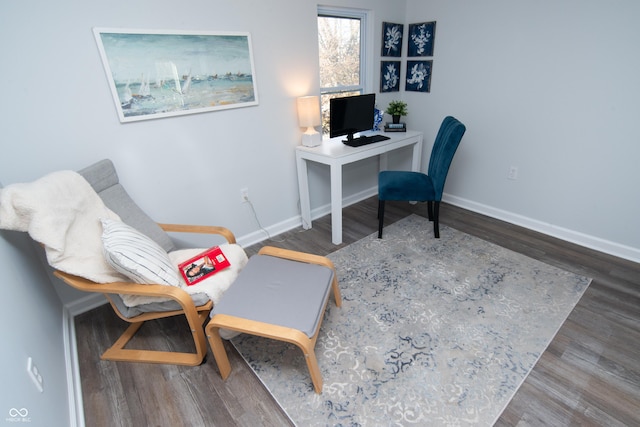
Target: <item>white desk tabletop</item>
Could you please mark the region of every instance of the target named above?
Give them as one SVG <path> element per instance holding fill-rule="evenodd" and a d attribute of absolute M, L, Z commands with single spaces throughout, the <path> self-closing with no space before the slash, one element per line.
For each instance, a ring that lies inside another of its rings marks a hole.
<path fill-rule="evenodd" d="M 352 147 L 345 145 L 342 141 L 345 137 L 339 137 L 323 140 L 321 145 L 314 147 L 297 146 L 296 150 L 306 153 L 318 156 L 322 156 L 335 159 L 347 156 L 359 156 L 366 153 L 363 158 L 375 156 L 371 151 L 378 151 L 383 152 L 390 151 L 388 145 L 393 145 L 410 138 L 413 138 L 422 132 L 408 130 L 407 132 L 363 132 L 360 134 L 369 136 L 376 134 L 382 134 L 389 137 L 390 139 L 358 147 Z"/>

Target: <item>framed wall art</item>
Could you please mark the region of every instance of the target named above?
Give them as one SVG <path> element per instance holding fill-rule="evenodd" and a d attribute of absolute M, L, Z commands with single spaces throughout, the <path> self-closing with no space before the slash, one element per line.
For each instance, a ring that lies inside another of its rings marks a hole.
<path fill-rule="evenodd" d="M 409 24 L 408 37 L 408 56 L 412 57 L 433 56 L 436 24 L 434 20 L 433 22 L 415 23 L 417 24 Z"/>
<path fill-rule="evenodd" d="M 382 25 L 382 47 L 381 56 L 386 57 L 400 57 L 402 49 L 402 42 L 404 29 L 404 25 L 402 24 L 383 22 Z"/>
<path fill-rule="evenodd" d="M 101 28 L 95 28 L 94 33 L 120 121 L 127 122 L 258 105 L 258 99 L 250 33 L 129 30 Z"/>
<path fill-rule="evenodd" d="M 407 67 L 405 87 L 405 91 L 424 92 L 430 92 L 430 86 L 432 71 L 432 60 L 422 60 L 418 61 L 407 61 Z"/>
<path fill-rule="evenodd" d="M 401 61 L 381 61 L 380 80 L 380 93 L 389 92 L 397 92 L 400 90 L 401 70 Z"/>

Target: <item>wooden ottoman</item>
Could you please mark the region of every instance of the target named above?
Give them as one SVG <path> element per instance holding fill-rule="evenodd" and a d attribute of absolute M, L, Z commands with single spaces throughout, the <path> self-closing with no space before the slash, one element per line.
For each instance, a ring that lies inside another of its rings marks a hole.
<path fill-rule="evenodd" d="M 238 277 L 211 312 L 211 319 L 206 328 L 206 333 L 222 378 L 226 380 L 232 370 L 219 331 L 221 329 L 255 335 L 292 343 L 299 347 L 304 355 L 316 393 L 321 393 L 323 384 L 314 349 L 330 293 L 332 289 L 336 305 L 341 307 L 341 297 L 333 263 L 325 257 L 267 246 L 262 248 L 259 253 L 251 258 Z"/>

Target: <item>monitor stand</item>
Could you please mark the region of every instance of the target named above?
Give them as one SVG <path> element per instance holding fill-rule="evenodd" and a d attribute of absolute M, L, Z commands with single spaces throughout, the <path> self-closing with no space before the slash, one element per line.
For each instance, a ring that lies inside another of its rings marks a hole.
<path fill-rule="evenodd" d="M 355 138 L 354 139 L 354 134 L 355 133 L 351 132 L 347 134 L 347 138 L 341 141 L 347 145 L 349 145 L 353 142 Z"/>
<path fill-rule="evenodd" d="M 370 144 L 379 142 L 390 139 L 390 137 L 384 135 L 376 134 L 370 136 L 366 136 L 362 135 L 357 138 L 354 138 L 352 133 L 347 136 L 347 139 L 341 141 L 346 145 L 353 147 L 358 147 Z"/>

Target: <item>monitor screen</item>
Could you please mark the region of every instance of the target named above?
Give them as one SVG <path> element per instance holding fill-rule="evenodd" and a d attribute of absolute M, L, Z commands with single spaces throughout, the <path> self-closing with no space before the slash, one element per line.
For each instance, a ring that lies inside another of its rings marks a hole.
<path fill-rule="evenodd" d="M 333 138 L 338 136 L 347 135 L 347 140 L 352 142 L 354 133 L 373 129 L 375 102 L 375 94 L 365 94 L 353 96 L 334 98 L 330 99 L 330 137 Z"/>

